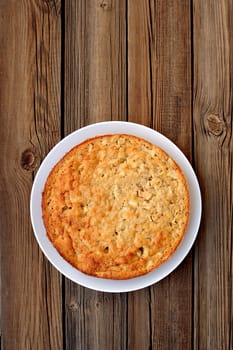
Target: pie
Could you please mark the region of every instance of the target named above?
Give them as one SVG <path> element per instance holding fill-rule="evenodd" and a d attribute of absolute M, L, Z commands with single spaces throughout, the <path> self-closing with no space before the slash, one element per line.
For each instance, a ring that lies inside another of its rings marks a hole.
<path fill-rule="evenodd" d="M 57 163 L 48 176 L 42 195 L 42 208 L 44 225 L 48 237 L 62 257 L 80 271 L 91 276 L 110 279 L 128 279 L 143 275 L 153 270 L 169 259 L 175 251 L 184 237 L 188 224 L 190 212 L 190 202 L 187 182 L 181 170 L 174 160 L 160 148 L 145 140 L 135 136 L 123 134 L 115 134 L 92 138 L 76 146 L 70 151 Z"/>

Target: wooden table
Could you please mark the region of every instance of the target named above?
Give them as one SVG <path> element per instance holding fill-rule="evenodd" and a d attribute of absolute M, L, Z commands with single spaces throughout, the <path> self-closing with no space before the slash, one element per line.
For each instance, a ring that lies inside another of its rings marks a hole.
<path fill-rule="evenodd" d="M 228 0 L 80 0 L 0 0 L 0 137 L 1 153 L 0 160 L 1 182 L 1 350 L 58 349 L 102 350 L 117 349 L 226 350 L 232 349 L 232 245 L 233 153 L 232 123 L 233 97 L 233 2 Z M 35 240 L 29 218 L 29 198 L 34 176 L 45 155 L 62 137 L 85 125 L 104 120 L 127 120 L 147 125 L 163 133 L 177 144 L 192 162 L 200 182 L 203 199 L 203 216 L 198 238 L 192 251 L 176 271 L 157 284 L 137 292 L 114 294 L 97 292 L 78 286 L 60 275 L 44 257 Z"/>

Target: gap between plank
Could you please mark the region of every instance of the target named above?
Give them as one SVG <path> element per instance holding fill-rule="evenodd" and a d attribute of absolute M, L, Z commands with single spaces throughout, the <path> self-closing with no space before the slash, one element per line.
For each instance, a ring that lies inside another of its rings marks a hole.
<path fill-rule="evenodd" d="M 60 111 L 61 115 L 60 124 L 60 138 L 63 139 L 65 135 L 65 124 L 64 120 L 65 108 L 65 100 L 64 96 L 65 88 L 64 90 L 65 76 L 65 2 L 62 1 L 61 4 L 61 70 L 60 77 L 61 81 L 60 102 Z M 62 274 L 62 321 L 63 343 L 63 349 L 65 350 L 66 348 L 66 297 L 65 282 L 65 278 Z"/>
<path fill-rule="evenodd" d="M 191 150 L 192 164 L 195 169 L 195 155 L 194 148 L 195 144 L 194 135 L 194 117 L 193 113 L 194 109 L 193 103 L 194 103 L 193 95 L 194 89 L 194 37 L 193 16 L 193 0 L 190 0 L 190 35 L 191 55 L 191 59 L 190 57 L 191 65 L 191 130 L 192 140 Z M 192 250 L 192 327 L 191 342 L 192 350 L 194 350 L 194 345 L 195 347 L 194 340 L 195 342 L 194 332 L 195 318 L 194 320 L 195 314 L 194 316 L 195 308 L 194 288 L 195 280 L 195 243 Z"/>
<path fill-rule="evenodd" d="M 65 70 L 65 2 L 62 1 L 61 4 L 61 76 L 60 74 L 61 83 L 60 108 L 61 112 L 60 131 L 60 135 L 61 139 L 64 138 L 65 134 L 64 127 L 64 121 L 65 105 L 64 100 L 65 102 L 64 94 L 65 88 L 64 90 Z"/>
<path fill-rule="evenodd" d="M 125 46 L 126 55 L 125 53 L 126 59 L 126 97 L 125 101 L 126 105 L 126 121 L 128 121 L 128 76 L 129 72 L 128 65 L 128 0 L 126 0 L 125 9 L 125 15 L 126 33 L 126 39 L 125 43 L 126 47 Z"/>

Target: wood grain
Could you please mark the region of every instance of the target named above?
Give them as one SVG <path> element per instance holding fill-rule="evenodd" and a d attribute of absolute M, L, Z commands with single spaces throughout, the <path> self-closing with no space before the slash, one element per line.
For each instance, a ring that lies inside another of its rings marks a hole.
<path fill-rule="evenodd" d="M 232 326 L 232 296 L 233 149 L 232 126 L 233 94 L 232 90 L 233 72 L 233 3 L 229 0 L 155 0 L 18 0 L 0 0 L 0 148 L 0 196 L 1 320 L 0 324 L 1 350 L 27 349 L 138 350 L 178 350 L 182 349 L 229 350 L 233 348 Z M 38 167 L 51 147 L 62 137 L 84 125 L 104 120 L 127 120 L 153 127 L 173 140 L 194 164 L 201 186 L 203 201 L 203 215 L 201 229 L 194 249 L 176 271 L 156 285 L 136 292 L 117 294 L 96 292 L 77 285 L 63 278 L 44 257 L 35 240 L 30 223 L 29 204 L 31 187 Z"/>
<path fill-rule="evenodd" d="M 65 90 L 65 133 L 72 131 L 83 125 L 106 120 L 125 120 L 126 116 L 126 54 L 125 1 L 103 0 L 86 1 L 82 0 L 76 2 L 68 0 L 65 5 L 64 23 L 65 29 L 65 77 L 64 82 Z"/>
<path fill-rule="evenodd" d="M 185 153 L 191 160 L 192 148 L 192 114 L 191 91 L 191 28 L 190 5 L 188 1 L 152 1 L 128 0 L 128 120 L 133 121 L 153 127 L 173 140 Z M 129 293 L 128 341 L 129 349 L 192 349 L 192 257 L 190 253 L 189 256 L 176 271 L 158 284 L 139 292 Z"/>
<path fill-rule="evenodd" d="M 194 302 L 195 307 L 194 344 L 194 349 L 224 349 L 228 350 L 233 348 L 232 330 L 233 326 L 232 321 L 233 317 L 232 308 L 232 234 L 233 230 L 232 223 L 233 202 L 232 198 L 233 184 L 233 153 L 232 124 L 233 96 L 232 92 L 233 66 L 232 52 L 233 48 L 232 30 L 233 20 L 233 6 L 232 1 L 223 0 L 214 2 L 209 0 L 205 1 L 194 0 L 193 4 L 194 24 L 194 89 L 193 94 L 194 98 L 195 162 L 197 173 L 201 182 L 203 201 L 203 213 L 202 224 L 195 252 L 195 279 Z"/>
<path fill-rule="evenodd" d="M 82 0 L 75 2 L 70 0 L 65 2 L 65 38 L 64 87 L 64 126 L 65 134 L 87 124 L 108 120 L 126 120 L 126 12 L 125 1 L 104 1 Z M 127 348 L 127 294 L 115 295 L 92 291 L 81 287 L 66 280 L 65 287 L 65 315 L 66 349 L 116 349 L 123 350 Z"/>
<path fill-rule="evenodd" d="M 31 227 L 29 213 L 29 198 L 33 177 L 41 161 L 50 148 L 60 139 L 60 59 L 60 2 L 30 1 L 19 1 L 3 0 L 0 4 L 0 41 L 1 45 L 0 66 L 0 109 L 1 119 L 0 138 L 1 154 L 0 158 L 1 178 L 0 186 L 1 194 L 0 208 L 1 226 L 1 279 L 2 291 L 1 304 L 2 318 L 1 322 L 2 330 L 1 346 L 3 350 L 26 349 L 62 349 L 61 298 L 61 281 L 59 275 L 44 258 L 35 240 Z"/>

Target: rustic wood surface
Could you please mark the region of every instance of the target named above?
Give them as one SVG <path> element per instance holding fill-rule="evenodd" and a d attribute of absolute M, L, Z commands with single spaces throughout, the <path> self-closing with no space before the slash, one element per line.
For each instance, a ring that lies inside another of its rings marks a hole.
<path fill-rule="evenodd" d="M 1 148 L 0 159 L 1 292 L 0 321 L 1 350 L 30 349 L 131 350 L 229 350 L 233 349 L 232 326 L 232 299 L 233 144 L 232 129 L 233 92 L 232 88 L 233 72 L 233 4 L 230 0 L 22 0 L 0 0 L 0 144 Z M 29 207 L 30 192 L 35 174 L 48 151 L 63 137 L 82 126 L 104 120 L 125 120 L 147 125 L 163 133 L 177 144 L 191 161 L 199 179 L 203 200 L 202 222 L 195 246 L 179 267 L 169 276 L 155 285 L 136 292 L 117 294 L 97 292 L 78 286 L 59 274 L 44 257 L 36 243 L 30 222 Z"/>
<path fill-rule="evenodd" d="M 209 1 L 195 0 L 194 5 L 194 85 L 193 89 L 194 143 L 194 155 L 196 170 L 200 180 L 203 198 L 203 216 L 202 225 L 195 249 L 194 276 L 194 348 L 211 349 L 233 349 L 233 318 L 232 303 L 233 299 L 232 288 L 232 249 L 233 217 L 233 140 L 232 136 L 233 130 L 233 92 L 232 88 L 233 74 L 233 1 Z M 204 22 L 201 18 L 205 18 Z"/>

